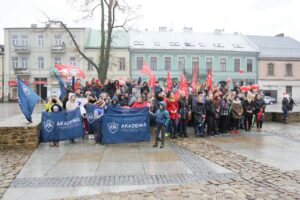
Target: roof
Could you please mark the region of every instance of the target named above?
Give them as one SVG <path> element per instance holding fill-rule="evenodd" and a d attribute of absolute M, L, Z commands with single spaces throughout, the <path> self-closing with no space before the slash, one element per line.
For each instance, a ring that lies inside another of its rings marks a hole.
<path fill-rule="evenodd" d="M 223 51 L 254 52 L 258 52 L 258 49 L 246 37 L 241 34 L 237 33 L 233 34 L 215 33 L 205 33 L 183 32 L 172 32 L 168 31 L 164 32 L 160 31 L 156 32 L 150 31 L 129 31 L 129 38 L 130 48 L 135 49 L 154 49 L 189 50 L 202 50 Z"/>
<path fill-rule="evenodd" d="M 112 38 L 113 36 L 112 43 L 112 48 L 129 48 L 128 38 L 128 34 L 124 31 L 118 30 L 114 31 L 113 30 Z M 86 40 L 85 48 L 100 48 L 101 42 L 101 30 L 96 30 L 90 29 Z"/>
<path fill-rule="evenodd" d="M 259 57 L 268 58 L 300 58 L 300 42 L 290 37 L 278 36 L 246 36 L 259 48 L 260 52 L 260 53 Z"/>

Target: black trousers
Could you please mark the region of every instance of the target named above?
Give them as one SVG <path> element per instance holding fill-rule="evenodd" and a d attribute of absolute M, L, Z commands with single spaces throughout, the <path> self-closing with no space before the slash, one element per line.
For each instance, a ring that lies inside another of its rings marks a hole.
<path fill-rule="evenodd" d="M 220 133 L 224 133 L 230 130 L 230 117 L 228 116 L 220 116 L 219 127 L 219 131 Z"/>
<path fill-rule="evenodd" d="M 212 116 L 209 116 L 207 120 L 207 126 L 208 124 L 207 129 L 207 133 L 208 135 L 217 134 L 216 127 L 216 118 Z"/>
<path fill-rule="evenodd" d="M 253 115 L 254 114 L 247 114 L 245 115 L 244 126 L 246 131 L 250 131 L 252 123 Z"/>

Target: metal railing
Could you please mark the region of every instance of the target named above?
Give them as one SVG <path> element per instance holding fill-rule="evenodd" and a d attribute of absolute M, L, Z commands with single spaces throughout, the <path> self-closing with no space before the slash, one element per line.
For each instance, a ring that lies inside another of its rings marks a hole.
<path fill-rule="evenodd" d="M 30 46 L 28 45 L 18 45 L 14 46 L 15 51 L 19 53 L 29 53 L 30 51 Z"/>

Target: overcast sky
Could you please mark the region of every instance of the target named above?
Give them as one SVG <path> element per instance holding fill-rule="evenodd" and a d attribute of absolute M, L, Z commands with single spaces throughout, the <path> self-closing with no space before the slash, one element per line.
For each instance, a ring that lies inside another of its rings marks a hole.
<path fill-rule="evenodd" d="M 284 33 L 300 41 L 300 0 L 185 0 L 181 1 L 177 0 L 127 0 L 128 4 L 134 7 L 140 5 L 141 7 L 137 13 L 140 17 L 134 22 L 134 27 L 143 30 L 147 28 L 149 30 L 157 30 L 159 26 L 166 26 L 176 31 L 181 31 L 184 26 L 191 27 L 197 32 L 212 32 L 216 28 L 220 29 L 224 28 L 226 33 L 240 32 L 244 34 L 259 35 L 274 35 L 280 33 Z M 40 13 L 45 12 L 49 17 L 62 20 L 69 26 L 84 27 L 90 27 L 95 29 L 99 29 L 99 15 L 96 15 L 93 20 L 82 22 L 76 22 L 82 15 L 77 6 L 70 2 L 73 0 L 0 0 L 0 43 L 4 42 L 3 27 L 28 27 L 34 23 L 38 24 L 42 21 L 45 21 L 45 17 Z"/>

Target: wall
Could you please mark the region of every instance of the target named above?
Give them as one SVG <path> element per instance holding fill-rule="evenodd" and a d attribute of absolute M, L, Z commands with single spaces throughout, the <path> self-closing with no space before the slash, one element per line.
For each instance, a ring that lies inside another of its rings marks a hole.
<path fill-rule="evenodd" d="M 259 86 L 260 84 L 262 90 L 267 91 L 276 91 L 277 93 L 277 101 L 280 103 L 286 91 L 286 86 L 292 86 L 292 96 L 296 102 L 300 102 L 300 71 L 298 70 L 300 67 L 300 61 L 291 61 L 285 60 L 287 61 L 269 60 L 260 60 L 259 63 Z M 285 66 L 289 63 L 293 65 L 293 75 L 294 76 L 290 77 L 285 76 Z M 269 63 L 273 63 L 274 65 L 274 76 L 268 76 L 267 73 L 267 67 Z"/>
<path fill-rule="evenodd" d="M 38 145 L 40 128 L 39 123 L 34 123 L 30 125 L 22 127 L 9 127 L 1 126 L 0 129 L 0 149 L 3 148 L 22 148 L 35 149 Z"/>
<path fill-rule="evenodd" d="M 48 95 L 50 95 L 52 90 L 51 79 L 51 73 L 50 69 L 55 66 L 54 57 L 61 57 L 61 64 L 70 64 L 70 57 L 76 57 L 76 66 L 82 69 L 83 65 L 83 61 L 79 54 L 72 43 L 71 39 L 68 35 L 63 29 L 57 28 L 50 28 L 46 30 L 42 28 L 33 29 L 29 28 L 12 28 L 10 29 L 5 29 L 5 95 L 7 100 L 12 88 L 9 87 L 8 82 L 10 80 L 16 80 L 17 75 L 14 69 L 12 68 L 11 57 L 19 57 L 19 67 L 21 64 L 21 56 L 28 56 L 29 58 L 28 69 L 25 74 L 20 74 L 22 78 L 28 79 L 30 84 L 35 90 L 36 86 L 31 84 L 36 78 L 46 78 L 49 84 L 45 86 L 48 91 Z M 22 35 L 28 35 L 28 43 L 30 47 L 30 52 L 26 53 L 17 53 L 12 43 L 12 35 L 17 35 L 20 44 Z M 62 36 L 62 40 L 65 45 L 65 53 L 53 53 L 51 50 L 51 46 L 55 45 L 55 40 L 54 35 L 58 34 Z M 83 47 L 84 42 L 85 38 L 84 34 L 86 29 L 80 28 L 75 29 L 71 29 L 71 31 L 75 36 L 78 43 L 80 47 Z M 44 57 L 44 69 L 38 69 L 38 57 Z M 44 47 L 38 46 L 38 35 L 44 35 Z M 54 87 L 58 87 L 56 84 Z"/>
<path fill-rule="evenodd" d="M 257 55 L 254 53 L 227 52 L 193 51 L 187 51 L 183 50 L 181 51 L 171 50 L 165 51 L 167 50 L 131 50 L 131 58 L 132 74 L 134 78 L 140 77 L 140 72 L 137 68 L 136 63 L 136 58 L 140 56 L 144 57 L 144 58 L 150 67 L 150 56 L 157 56 L 158 58 L 157 71 L 154 73 L 159 77 L 166 77 L 167 73 L 164 68 L 164 57 L 170 56 L 172 60 L 172 64 L 171 76 L 179 78 L 182 71 L 178 71 L 178 57 L 185 57 L 185 62 L 186 72 L 192 76 L 192 58 L 194 57 L 199 58 L 200 72 L 200 81 L 202 82 L 206 80 L 207 75 L 206 62 L 206 58 L 209 57 L 213 58 L 213 78 L 215 83 L 221 80 L 227 80 L 228 78 L 235 79 L 253 79 L 256 83 L 257 79 Z M 240 69 L 245 71 L 245 73 L 234 72 L 234 58 L 240 58 L 241 62 Z M 227 65 L 226 72 L 220 72 L 220 58 L 227 58 Z M 249 58 L 253 59 L 253 72 L 247 72 L 247 67 L 246 61 Z"/>
<path fill-rule="evenodd" d="M 108 75 L 107 79 L 117 79 L 121 77 L 125 79 L 125 80 L 130 79 L 130 54 L 129 49 L 116 48 L 112 48 L 111 51 L 110 63 L 107 76 Z M 98 63 L 100 51 L 100 49 L 85 49 L 85 52 L 87 56 L 93 58 L 94 62 Z M 90 79 L 96 77 L 97 79 L 97 72 L 94 68 L 93 71 L 88 71 L 88 62 L 84 60 L 84 69 L 87 74 L 87 78 Z M 125 59 L 125 71 L 120 71 L 119 68 L 119 63 L 118 58 L 120 57 L 124 57 Z"/>
<path fill-rule="evenodd" d="M 4 70 L 3 72 L 4 66 L 4 55 L 0 55 L 0 101 L 3 101 L 3 88 L 4 90 L 3 83 L 3 74 Z"/>

